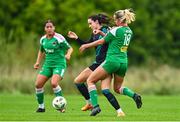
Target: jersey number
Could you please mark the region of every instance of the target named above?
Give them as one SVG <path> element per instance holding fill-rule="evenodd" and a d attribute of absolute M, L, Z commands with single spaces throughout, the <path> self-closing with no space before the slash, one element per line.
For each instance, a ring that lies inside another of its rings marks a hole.
<path fill-rule="evenodd" d="M 124 39 L 124 44 L 122 45 L 128 46 L 130 42 L 131 36 L 131 34 L 124 34 L 125 38 Z"/>

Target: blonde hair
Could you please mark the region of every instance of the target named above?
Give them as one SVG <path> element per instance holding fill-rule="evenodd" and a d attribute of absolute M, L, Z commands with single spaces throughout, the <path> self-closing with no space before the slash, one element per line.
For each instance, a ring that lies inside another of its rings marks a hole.
<path fill-rule="evenodd" d="M 122 22 L 129 24 L 133 21 L 135 21 L 135 14 L 132 9 L 126 9 L 124 10 L 119 10 L 114 13 L 115 20 L 116 19 L 117 19 L 121 21 Z"/>

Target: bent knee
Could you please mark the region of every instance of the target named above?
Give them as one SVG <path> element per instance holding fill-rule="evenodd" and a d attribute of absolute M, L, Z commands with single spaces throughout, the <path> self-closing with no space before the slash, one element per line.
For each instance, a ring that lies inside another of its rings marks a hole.
<path fill-rule="evenodd" d="M 88 78 L 87 81 L 88 86 L 94 85 L 94 80 L 90 78 Z"/>
<path fill-rule="evenodd" d="M 74 83 L 81 83 L 81 79 L 80 81 L 79 77 L 77 77 L 74 79 Z"/>

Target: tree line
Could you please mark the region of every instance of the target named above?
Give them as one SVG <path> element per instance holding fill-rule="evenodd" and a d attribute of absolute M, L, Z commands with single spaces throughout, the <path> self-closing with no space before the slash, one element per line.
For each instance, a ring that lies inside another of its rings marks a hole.
<path fill-rule="evenodd" d="M 136 14 L 136 21 L 130 26 L 134 32 L 134 36 L 130 46 L 128 54 L 129 56 L 129 60 L 131 65 L 148 64 L 158 63 L 169 64 L 173 66 L 180 66 L 180 23 L 180 14 L 179 10 L 180 2 L 179 0 L 129 0 L 81 0 L 15 0 L 0 0 L 0 24 L 1 22 L 0 31 L 0 59 L 1 65 L 5 65 L 22 64 L 28 65 L 32 63 L 36 57 L 36 53 L 39 45 L 38 39 L 43 35 L 44 31 L 44 22 L 48 19 L 52 19 L 55 23 L 57 33 L 58 32 L 65 36 L 75 49 L 73 58 L 76 59 L 80 55 L 77 49 L 78 45 L 70 40 L 66 36 L 69 30 L 75 31 L 82 39 L 87 39 L 92 31 L 88 27 L 87 21 L 87 17 L 95 13 L 100 13 L 105 12 L 111 17 L 116 10 L 128 8 L 133 8 Z"/>

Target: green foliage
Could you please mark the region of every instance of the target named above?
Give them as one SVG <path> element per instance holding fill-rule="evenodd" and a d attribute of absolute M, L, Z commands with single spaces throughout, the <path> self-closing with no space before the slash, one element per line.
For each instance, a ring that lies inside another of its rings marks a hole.
<path fill-rule="evenodd" d="M 130 66 L 145 66 L 150 69 L 152 68 L 157 69 L 163 64 L 167 64 L 174 67 L 180 67 L 180 23 L 180 14 L 179 10 L 180 2 L 179 0 L 159 0 L 157 1 L 147 0 L 90 0 L 92 1 L 85 0 L 0 0 L 0 24 L 1 22 L 0 31 L 0 90 L 3 91 L 13 92 L 17 89 L 26 93 L 32 93 L 33 86 L 27 89 L 22 88 L 25 83 L 33 84 L 31 82 L 35 80 L 34 71 L 30 71 L 36 59 L 39 46 L 39 39 L 44 33 L 44 24 L 47 19 L 52 19 L 55 23 L 57 33 L 58 32 L 65 36 L 74 49 L 72 59 L 69 63 L 70 68 L 69 72 L 73 73 L 67 80 L 71 83 L 81 70 L 92 62 L 94 58 L 94 49 L 88 50 L 85 54 L 79 53 L 79 45 L 75 42 L 66 36 L 69 30 L 75 31 L 79 37 L 85 40 L 89 38 L 91 31 L 88 27 L 87 20 L 88 16 L 95 13 L 105 12 L 112 17 L 113 14 L 116 10 L 128 8 L 134 8 L 136 15 L 136 21 L 130 25 L 134 33 L 134 37 L 130 45 L 128 54 L 129 56 L 129 62 Z M 154 77 L 153 81 L 157 83 L 153 84 L 148 80 L 148 83 L 150 87 L 142 86 L 142 91 L 149 94 L 147 90 L 151 91 L 151 87 L 158 86 L 156 90 L 152 93 L 161 94 L 170 94 L 177 93 L 178 89 L 171 90 L 169 86 L 176 87 L 175 80 L 177 73 L 172 73 L 173 77 L 168 83 L 169 84 L 162 84 L 168 79 L 158 80 Z M 25 76 L 21 75 L 25 72 L 28 72 L 27 79 L 24 79 Z M 139 77 L 141 77 L 137 73 L 137 80 L 142 81 Z M 146 70 L 148 75 L 153 73 Z M 6 81 L 11 85 L 9 86 L 4 83 Z M 134 72 L 131 79 L 135 79 Z M 69 84 L 62 84 L 68 88 Z M 143 72 L 141 69 L 136 72 Z M 166 71 L 171 72 L 171 68 Z M 165 78 L 172 77 L 171 75 Z M 20 81 L 22 84 L 18 85 Z M 34 76 L 34 79 L 31 77 Z M 144 83 L 139 82 L 140 84 Z"/>
<path fill-rule="evenodd" d="M 175 60 L 180 60 L 180 41 L 179 30 L 180 26 L 178 23 L 180 20 L 180 13 L 178 12 L 178 8 L 180 5 L 180 1 L 176 0 L 172 0 L 168 1 L 164 0 L 155 1 L 147 0 L 133 0 L 135 1 L 127 0 L 111 0 L 113 1 L 105 0 L 94 0 L 90 1 L 82 0 L 31 0 L 27 1 L 15 0 L 17 1 L 11 0 L 6 1 L 2 0 L 4 1 L 0 1 L 0 21 L 1 25 L 0 30 L 1 35 L 0 46 L 0 52 L 1 62 L 7 62 L 7 64 L 11 63 L 19 62 L 19 60 L 29 60 L 33 61 L 35 57 L 28 59 L 27 55 L 32 51 L 32 54 L 38 46 L 38 40 L 43 33 L 44 23 L 47 19 L 52 19 L 55 23 L 57 32 L 61 33 L 66 37 L 68 31 L 71 30 L 76 32 L 82 39 L 87 39 L 90 34 L 90 30 L 87 25 L 87 17 L 93 13 L 105 12 L 112 16 L 115 11 L 120 9 L 131 8 L 135 9 L 136 17 L 136 21 L 130 26 L 134 32 L 134 37 L 129 48 L 129 52 L 130 64 L 143 64 L 149 62 L 149 60 L 153 59 L 160 63 L 164 63 L 169 64 L 176 66 L 180 66 L 180 63 Z M 26 41 L 30 41 L 32 46 L 30 47 L 24 52 L 22 48 L 26 47 Z M 19 52 L 23 52 L 22 56 L 21 54 L 22 59 L 18 59 L 18 61 L 13 60 Z M 13 53 L 7 58 L 2 58 L 7 56 L 2 51 L 6 51 L 9 53 Z M 79 50 L 75 50 L 75 57 L 79 56 L 78 51 Z M 75 43 L 74 48 L 77 49 L 78 46 Z M 35 38 L 31 40 L 28 38 Z"/>

